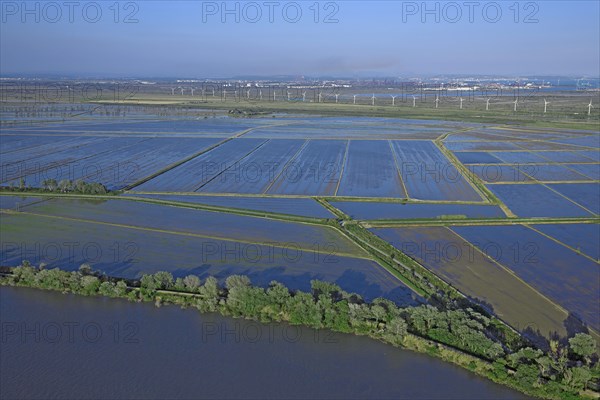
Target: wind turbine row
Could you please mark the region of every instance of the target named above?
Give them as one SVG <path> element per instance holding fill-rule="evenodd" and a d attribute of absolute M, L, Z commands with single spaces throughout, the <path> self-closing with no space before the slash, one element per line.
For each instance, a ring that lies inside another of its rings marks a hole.
<path fill-rule="evenodd" d="M 185 96 L 185 92 L 188 88 L 192 97 L 193 97 L 195 91 L 199 89 L 194 87 L 185 88 L 183 87 L 170 87 L 171 95 L 174 96 L 176 88 L 180 90 L 181 96 Z M 519 102 L 519 98 L 517 97 L 509 104 L 513 104 L 513 111 L 517 113 Z M 593 99 L 592 98 L 587 106 L 587 115 L 591 116 L 592 109 L 594 108 Z M 544 105 L 543 112 L 545 115 L 548 111 L 548 106 L 552 103 L 545 98 L 543 99 Z M 487 98 L 485 108 L 486 112 L 490 110 L 490 106 L 491 98 Z M 459 97 L 459 109 L 463 110 L 464 97 Z M 440 100 L 439 93 L 435 99 L 435 108 L 438 109 Z M 324 101 L 322 92 L 318 92 L 318 102 L 321 103 Z M 395 99 L 400 96 L 396 95 L 389 95 L 392 99 L 392 106 L 395 107 Z M 371 105 L 375 106 L 376 95 L 373 93 L 371 97 Z M 335 104 L 339 103 L 340 92 L 335 95 Z M 302 91 L 302 101 L 305 102 L 307 91 Z M 358 94 L 353 95 L 353 104 L 356 106 Z M 413 95 L 412 107 L 415 108 L 417 97 Z M 249 101 L 250 98 L 251 91 L 249 88 L 246 92 L 246 96 Z M 291 92 L 287 90 L 287 101 L 291 101 Z M 227 99 L 228 92 L 223 89 L 223 99 Z M 277 101 L 277 94 L 274 90 L 273 95 L 273 101 Z M 262 88 L 259 93 L 259 100 L 263 100 Z M 205 90 L 203 87 L 201 90 L 203 98 L 205 94 Z M 212 96 L 215 97 L 215 89 L 212 87 Z M 238 92 L 234 90 L 234 95 L 237 100 Z M 67 86 L 68 90 L 72 90 L 71 88 Z M 496 103 L 499 104 L 507 104 L 505 103 Z"/>

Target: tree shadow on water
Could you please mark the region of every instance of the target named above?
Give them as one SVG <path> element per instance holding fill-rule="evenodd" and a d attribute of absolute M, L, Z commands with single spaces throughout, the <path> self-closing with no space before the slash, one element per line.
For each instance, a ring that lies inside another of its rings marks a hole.
<path fill-rule="evenodd" d="M 335 283 L 345 291 L 355 293 L 359 295 L 368 302 L 378 297 L 382 297 L 384 293 L 379 285 L 367 282 L 366 275 L 365 273 L 347 269 L 340 277 L 335 280 Z"/>
<path fill-rule="evenodd" d="M 563 325 L 564 325 L 567 332 L 567 338 L 570 338 L 574 336 L 578 333 L 589 333 L 589 330 L 585 322 L 575 313 L 569 312 L 568 317 L 563 321 Z"/>
<path fill-rule="evenodd" d="M 576 313 L 570 312 L 568 316 L 562 323 L 566 330 L 566 336 L 562 336 L 556 331 L 543 334 L 539 329 L 535 327 L 535 324 L 528 326 L 521 331 L 522 335 L 541 349 L 547 351 L 550 349 L 550 340 L 556 341 L 564 345 L 568 345 L 568 339 L 572 338 L 578 333 L 590 333 L 589 329 L 586 324 Z"/>
<path fill-rule="evenodd" d="M 556 332 L 548 335 L 544 335 L 538 328 L 532 326 L 528 326 L 522 330 L 521 329 L 521 334 L 534 345 L 542 350 L 547 351 L 550 349 L 549 338 L 553 338 L 558 336 Z"/>
<path fill-rule="evenodd" d="M 319 277 L 307 272 L 299 274 L 293 273 L 287 268 L 283 266 L 262 268 L 258 266 L 254 267 L 242 266 L 227 266 L 206 264 L 192 268 L 179 269 L 171 271 L 174 277 L 184 277 L 188 275 L 195 275 L 204 280 L 210 276 L 214 277 L 223 285 L 226 278 L 232 275 L 246 275 L 254 285 L 266 288 L 273 280 L 283 284 L 291 290 L 301 290 L 309 293 L 311 288 L 310 281 Z"/>

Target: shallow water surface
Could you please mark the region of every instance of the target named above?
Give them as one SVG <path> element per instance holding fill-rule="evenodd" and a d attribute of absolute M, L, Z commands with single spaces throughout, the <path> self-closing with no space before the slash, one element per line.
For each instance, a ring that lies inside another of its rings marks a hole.
<path fill-rule="evenodd" d="M 477 377 L 467 371 L 427 356 L 398 349 L 367 338 L 273 324 L 266 325 L 170 307 L 157 308 L 149 304 L 137 304 L 119 300 L 81 297 L 28 289 L 1 287 L 0 292 L 2 326 L 11 328 L 8 334 L 5 328 L 0 355 L 0 398 L 104 398 L 309 398 L 512 399 L 524 397 L 515 392 Z"/>

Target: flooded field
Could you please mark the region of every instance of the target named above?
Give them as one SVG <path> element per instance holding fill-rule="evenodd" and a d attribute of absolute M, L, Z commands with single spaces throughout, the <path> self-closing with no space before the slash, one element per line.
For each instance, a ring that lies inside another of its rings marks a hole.
<path fill-rule="evenodd" d="M 517 215 L 521 217 L 590 217 L 595 214 L 580 204 L 545 185 L 537 184 L 498 184 L 489 186 L 490 190 L 496 195 Z"/>
<path fill-rule="evenodd" d="M 491 258 L 512 271 L 528 284 L 586 322 L 595 329 L 600 330 L 600 295 L 598 291 L 598 263 L 582 256 L 568 248 L 534 231 L 523 226 L 469 226 L 467 227 L 453 227 L 452 230 L 486 253 Z M 599 245 L 597 241 L 594 251 L 598 251 Z"/>
<path fill-rule="evenodd" d="M 364 252 L 352 242 L 329 227 L 281 221 L 270 219 L 216 212 L 123 200 L 106 200 L 55 199 L 27 208 L 27 212 L 36 215 L 41 215 L 60 220 L 70 220 L 88 222 L 95 222 L 109 226 L 136 227 L 158 231 L 174 232 L 209 238 L 238 240 L 243 242 L 262 243 L 291 243 L 300 248 L 324 247 L 329 246 L 339 254 L 365 256 Z"/>
<path fill-rule="evenodd" d="M 124 188 L 147 192 L 194 192 L 216 194 L 268 194 L 277 195 L 412 198 L 423 200 L 482 200 L 452 163 L 433 143 L 449 126 L 431 121 L 399 123 L 395 120 L 350 118 L 263 119 L 243 120 L 228 118 L 195 120 L 145 121 L 70 123 L 18 128 L 3 131 L 1 183 L 5 185 L 41 187 L 46 180 L 86 180 L 98 182 L 113 190 Z"/>
<path fill-rule="evenodd" d="M 322 218 L 333 218 L 334 214 L 329 211 L 312 198 L 265 197 L 224 196 L 206 195 L 196 195 L 156 194 L 150 193 L 140 194 L 132 193 L 124 196 L 128 196 L 161 200 L 203 205 L 227 207 L 259 211 L 271 212 L 309 217 Z"/>
<path fill-rule="evenodd" d="M 445 204 L 401 203 L 367 202 L 332 201 L 331 204 L 347 214 L 353 219 L 364 220 L 407 219 L 440 219 L 446 217 L 458 217 L 462 216 L 470 218 L 501 218 L 505 216 L 499 207 L 489 205 L 455 204 Z"/>
<path fill-rule="evenodd" d="M 254 283 L 266 287 L 273 279 L 282 282 L 292 289 L 309 290 L 311 279 L 317 279 L 334 282 L 347 290 L 358 294 L 369 300 L 379 297 L 386 297 L 400 304 L 412 304 L 420 298 L 401 282 L 374 261 L 340 254 L 334 243 L 315 244 L 309 243 L 307 247 L 302 247 L 297 243 L 276 238 L 269 243 L 260 243 L 250 236 L 250 240 L 240 241 L 232 238 L 218 239 L 171 231 L 149 229 L 143 226 L 133 227 L 109 225 L 77 220 L 65 220 L 22 213 L 2 216 L 2 250 L 0 256 L 2 265 L 17 266 L 25 259 L 36 265 L 43 263 L 49 268 L 58 267 L 69 270 L 77 270 L 81 264 L 87 263 L 97 270 L 113 276 L 138 279 L 141 275 L 169 270 L 176 278 L 194 274 L 204 278 L 214 276 L 222 280 L 233 274 L 246 274 L 252 279 Z"/>
<path fill-rule="evenodd" d="M 483 251 L 455 232 L 455 228 L 439 227 L 407 227 L 403 228 L 383 228 L 373 229 L 374 233 L 391 243 L 396 248 L 416 259 L 429 269 L 433 271 L 462 292 L 475 299 L 519 331 L 538 331 L 546 337 L 555 332 L 562 336 L 568 334 L 563 323 L 569 317 L 567 312 L 556 307 L 553 303 L 513 274 L 500 263 L 489 256 L 487 246 Z"/>
<path fill-rule="evenodd" d="M 83 263 L 111 275 L 131 278 L 165 269 L 177 277 L 215 275 L 221 282 L 230 274 L 248 274 L 257 285 L 266 286 L 275 279 L 294 289 L 308 290 L 312 279 L 331 281 L 370 300 L 382 296 L 403 305 L 428 301 L 400 280 L 379 257 L 345 230 L 345 223 L 361 224 L 518 329 L 569 335 L 564 321 L 577 317 L 594 329 L 600 328 L 598 304 L 599 214 L 600 134 L 559 129 L 537 130 L 503 127 L 490 128 L 471 123 L 375 118 L 280 115 L 252 118 L 205 117 L 112 119 L 40 124 L 2 130 L 0 146 L 2 186 L 14 188 L 0 196 L 2 215 L 2 264 L 15 266 L 24 261 L 75 270 Z M 51 183 L 80 180 L 101 183 L 114 193 L 96 198 L 47 189 Z M 27 188 L 46 188 L 35 196 L 18 192 Z M 533 264 L 527 262 L 531 244 L 537 245 Z M 492 249 L 502 253 L 495 258 Z"/>

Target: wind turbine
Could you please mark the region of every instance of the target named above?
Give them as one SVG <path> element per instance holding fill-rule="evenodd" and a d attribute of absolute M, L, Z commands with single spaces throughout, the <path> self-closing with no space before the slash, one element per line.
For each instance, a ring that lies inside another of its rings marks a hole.
<path fill-rule="evenodd" d="M 318 94 L 318 102 L 321 103 L 322 94 L 320 91 Z"/>
<path fill-rule="evenodd" d="M 291 94 L 288 90 L 287 92 L 287 100 L 290 101 L 290 98 Z"/>
<path fill-rule="evenodd" d="M 215 97 L 215 90 L 213 87 L 212 92 L 212 97 Z"/>
<path fill-rule="evenodd" d="M 226 99 L 227 93 L 227 91 L 225 90 L 223 90 L 223 98 Z"/>
<path fill-rule="evenodd" d="M 74 98 L 73 89 L 67 85 L 66 87 L 68 90 L 69 96 L 70 98 Z"/>
<path fill-rule="evenodd" d="M 588 116 L 592 115 L 591 114 L 591 110 L 593 107 L 592 103 L 592 99 L 590 99 L 590 103 L 588 105 Z"/>
<path fill-rule="evenodd" d="M 185 87 L 184 89 L 183 87 L 179 89 L 181 89 L 181 95 L 184 96 Z"/>
<path fill-rule="evenodd" d="M 276 101 L 276 93 L 274 90 L 273 95 L 273 101 Z"/>
<path fill-rule="evenodd" d="M 490 110 L 489 109 L 490 99 L 491 98 L 486 99 L 486 111 Z"/>
<path fill-rule="evenodd" d="M 375 104 L 375 96 L 373 93 L 372 98 L 372 106 L 376 105 Z"/>
<path fill-rule="evenodd" d="M 461 96 L 460 101 L 460 109 L 463 109 L 463 100 L 464 100 Z"/>
<path fill-rule="evenodd" d="M 518 111 L 517 110 L 518 101 L 518 97 L 517 97 L 514 102 L 514 112 Z"/>
<path fill-rule="evenodd" d="M 306 91 L 305 90 L 302 94 L 302 101 L 305 102 L 306 95 Z"/>
<path fill-rule="evenodd" d="M 437 95 L 435 101 L 435 106 L 436 110 L 438 108 L 439 100 L 439 95 Z"/>
<path fill-rule="evenodd" d="M 337 105 L 338 101 L 339 94 L 335 94 L 336 102 Z"/>
<path fill-rule="evenodd" d="M 260 89 L 259 92 L 259 98 L 262 102 L 263 97 L 262 99 L 262 89 Z"/>
<path fill-rule="evenodd" d="M 174 95 L 175 88 L 171 88 L 172 93 L 173 97 Z M 68 89 L 68 86 L 67 87 Z"/>
<path fill-rule="evenodd" d="M 548 112 L 547 111 L 547 105 L 551 103 L 545 100 L 547 99 L 544 99 L 544 113 Z"/>
<path fill-rule="evenodd" d="M 250 97 L 250 89 L 248 89 L 247 92 L 247 99 L 251 98 Z"/>
<path fill-rule="evenodd" d="M 412 96 L 413 98 L 413 108 L 416 107 L 416 96 Z"/>
<path fill-rule="evenodd" d="M 357 94 L 353 95 L 353 103 L 355 106 L 356 102 L 356 99 L 357 95 L 355 95 Z"/>
<path fill-rule="evenodd" d="M 391 98 L 392 96 L 392 106 L 395 106 L 395 98 L 398 96 L 396 95 L 397 96 L 392 95 Z"/>
<path fill-rule="evenodd" d="M 191 93 L 192 98 L 194 96 L 194 92 L 195 88 L 191 87 L 190 89 Z"/>

